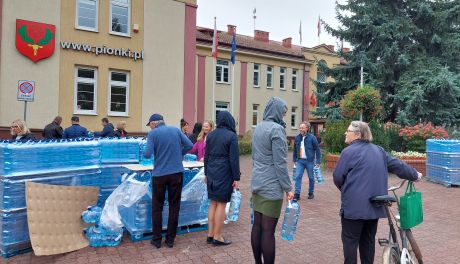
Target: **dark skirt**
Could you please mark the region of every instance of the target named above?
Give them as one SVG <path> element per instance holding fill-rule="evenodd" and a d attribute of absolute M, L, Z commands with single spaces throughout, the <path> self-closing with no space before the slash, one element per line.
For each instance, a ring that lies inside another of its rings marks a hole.
<path fill-rule="evenodd" d="M 208 195 L 208 199 L 219 202 L 223 203 L 227 203 L 230 202 L 232 193 L 233 191 L 232 182 L 229 183 L 231 184 L 224 184 L 225 186 L 215 184 L 217 183 L 215 182 L 210 182 L 208 178 L 207 189 Z"/>
<path fill-rule="evenodd" d="M 279 200 L 270 200 L 266 198 L 255 193 L 252 193 L 252 196 L 253 210 L 267 216 L 274 218 L 279 218 L 280 216 L 281 211 L 283 202 L 283 199 Z"/>

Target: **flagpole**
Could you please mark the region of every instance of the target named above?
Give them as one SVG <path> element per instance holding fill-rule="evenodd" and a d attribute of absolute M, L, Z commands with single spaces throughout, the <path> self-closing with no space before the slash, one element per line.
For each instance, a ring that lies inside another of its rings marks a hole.
<path fill-rule="evenodd" d="M 232 62 L 232 80 L 231 97 L 231 111 L 233 117 L 234 115 L 234 75 L 235 77 L 234 70 L 234 65 Z"/>

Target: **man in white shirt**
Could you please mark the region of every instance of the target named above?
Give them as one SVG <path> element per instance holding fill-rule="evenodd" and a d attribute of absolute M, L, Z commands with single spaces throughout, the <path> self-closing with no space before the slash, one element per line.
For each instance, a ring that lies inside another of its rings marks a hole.
<path fill-rule="evenodd" d="M 295 189 L 294 200 L 300 200 L 301 187 L 302 179 L 304 171 L 307 170 L 309 180 L 309 184 L 308 199 L 314 199 L 314 184 L 315 186 L 313 168 L 320 165 L 321 161 L 321 157 L 320 148 L 318 142 L 316 138 L 313 134 L 308 133 L 310 125 L 307 121 L 303 121 L 299 126 L 299 134 L 295 138 L 294 148 L 293 155 L 293 159 L 295 171 L 294 175 Z"/>

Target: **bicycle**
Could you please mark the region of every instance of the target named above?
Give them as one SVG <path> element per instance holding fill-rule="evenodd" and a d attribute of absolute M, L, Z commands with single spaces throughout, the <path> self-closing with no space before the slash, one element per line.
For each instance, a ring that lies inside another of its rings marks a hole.
<path fill-rule="evenodd" d="M 411 229 L 402 229 L 398 223 L 400 218 L 399 213 L 399 199 L 395 191 L 401 188 L 407 180 L 402 180 L 398 185 L 389 187 L 387 190 L 393 192 L 393 195 L 374 196 L 370 198 L 371 202 L 380 206 L 384 206 L 386 212 L 390 230 L 388 239 L 378 239 L 379 245 L 384 247 L 383 254 L 383 264 L 423 264 L 423 260 L 421 252 L 413 236 Z M 391 212 L 389 208 L 395 201 L 397 205 L 398 214 L 396 215 Z M 395 224 L 399 232 L 400 242 L 398 242 L 398 237 L 396 231 Z"/>

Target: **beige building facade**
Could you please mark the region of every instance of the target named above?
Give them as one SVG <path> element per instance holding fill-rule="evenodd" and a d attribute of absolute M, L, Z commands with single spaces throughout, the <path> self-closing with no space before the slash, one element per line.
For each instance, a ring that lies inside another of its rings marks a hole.
<path fill-rule="evenodd" d="M 17 101 L 18 80 L 27 80 L 35 82 L 34 102 L 27 102 L 27 123 L 31 129 L 41 129 L 57 115 L 63 116 L 63 127 L 69 126 L 71 116 L 76 115 L 80 117 L 80 123 L 91 131 L 101 130 L 101 119 L 106 116 L 114 124 L 121 120 L 127 121 L 128 131 L 136 133 L 144 133 L 149 130 L 145 125 L 150 115 L 155 112 L 163 114 L 167 123 L 176 125 L 182 117 L 191 119 L 195 112 L 194 97 L 185 99 L 185 95 L 194 94 L 196 6 L 196 0 L 65 0 L 37 1 L 19 0 L 15 1 L 0 1 L 2 11 L 1 24 L 0 113 L 0 130 L 7 132 L 10 122 L 24 116 L 24 102 Z M 15 48 L 16 19 L 55 25 L 54 53 L 48 58 L 34 62 Z"/>
<path fill-rule="evenodd" d="M 101 130 L 101 119 L 106 116 L 114 125 L 121 120 L 127 121 L 127 130 L 133 134 L 145 134 L 149 129 L 145 125 L 151 113 L 162 113 L 167 124 L 178 126 L 180 118 L 184 118 L 191 124 L 210 119 L 215 120 L 216 111 L 227 110 L 233 114 L 238 125 L 237 132 L 242 135 L 254 128 L 257 123 L 262 121 L 266 103 L 272 95 L 286 100 L 288 109 L 285 119 L 287 136 L 291 137 L 297 134 L 298 125 L 304 120 L 312 121 L 316 133 L 324 121 L 312 115 L 316 107 L 312 102 L 316 89 L 313 80 L 325 77 L 317 71 L 316 63 L 323 59 L 329 66 L 340 65 L 340 58 L 336 54 L 333 47 L 325 45 L 309 48 L 293 45 L 291 37 L 281 41 L 271 40 L 267 31 L 255 30 L 254 36 L 235 35 L 237 44 L 235 65 L 231 64 L 231 43 L 236 27 L 229 24 L 226 30 L 219 31 L 219 45 L 217 61 L 211 55 L 213 29 L 196 27 L 196 0 L 68 0 L 31 1 L 25 0 L 8 1 L 0 0 L 1 15 L 0 80 L 0 134 L 7 135 L 12 121 L 24 116 L 24 102 L 17 100 L 18 81 L 29 80 L 35 83 L 34 101 L 27 103 L 27 124 L 38 136 L 41 129 L 57 115 L 63 116 L 63 127 L 69 126 L 71 116 L 76 115 L 80 117 L 80 123 L 91 131 Z M 15 48 L 16 23 L 18 19 L 51 25 L 55 27 L 54 42 L 54 52 L 47 58 L 35 62 Z"/>

